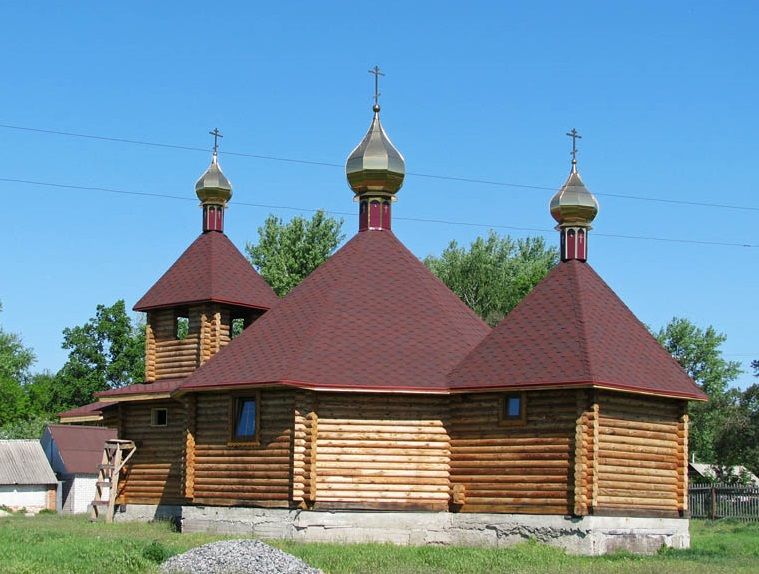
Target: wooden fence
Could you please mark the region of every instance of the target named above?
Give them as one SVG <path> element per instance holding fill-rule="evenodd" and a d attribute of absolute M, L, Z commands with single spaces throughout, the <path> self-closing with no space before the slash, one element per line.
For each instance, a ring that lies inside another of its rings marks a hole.
<path fill-rule="evenodd" d="M 742 486 L 719 484 L 712 485 L 691 485 L 689 489 L 689 504 L 690 514 L 692 518 L 718 519 L 729 518 L 740 520 L 759 521 L 759 486 Z"/>

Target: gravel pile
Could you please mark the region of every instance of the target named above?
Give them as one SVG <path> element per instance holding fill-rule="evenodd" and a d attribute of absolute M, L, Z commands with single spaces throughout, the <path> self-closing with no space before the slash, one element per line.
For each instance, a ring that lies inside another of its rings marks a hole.
<path fill-rule="evenodd" d="M 162 564 L 161 571 L 165 574 L 232 574 L 245 573 L 268 574 L 322 574 L 320 570 L 314 568 L 297 558 L 260 541 L 247 539 L 215 542 L 198 547 L 171 558 Z"/>

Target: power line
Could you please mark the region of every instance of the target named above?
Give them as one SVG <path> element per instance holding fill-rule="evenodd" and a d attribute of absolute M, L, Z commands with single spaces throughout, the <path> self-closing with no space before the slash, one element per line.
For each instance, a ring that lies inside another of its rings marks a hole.
<path fill-rule="evenodd" d="M 37 133 L 89 139 L 93 140 L 146 146 L 187 151 L 210 152 L 207 148 L 131 139 L 73 132 L 36 128 L 7 124 L 0 124 L 0 128 Z M 678 205 L 683 205 L 745 211 L 759 211 L 758 207 L 719 203 L 682 200 L 604 192 L 594 192 L 596 196 Z M 418 172 L 407 172 L 408 176 L 492 186 L 544 191 L 556 191 L 557 187 L 542 186 L 476 178 L 451 176 Z M 269 155 L 230 151 L 219 151 L 222 155 L 291 163 L 329 167 L 344 168 L 343 164 Z"/>
<path fill-rule="evenodd" d="M 151 197 L 187 201 L 195 201 L 194 199 L 184 196 L 127 190 L 96 186 L 83 186 L 42 181 L 12 178 L 0 178 L 1 183 L 13 183 L 73 190 L 92 191 L 134 196 Z M 674 243 L 751 248 L 758 248 L 759 244 L 736 243 L 650 236 L 631 235 L 600 233 L 594 233 L 595 236 L 636 240 L 644 240 Z M 409 217 L 401 217 L 395 216 L 396 220 L 438 224 L 453 225 L 494 229 L 502 229 L 543 233 L 554 233 L 553 229 L 514 226 L 450 220 Z M 269 209 L 277 209 L 311 213 L 319 211 L 319 209 L 282 205 L 241 202 L 236 201 L 235 205 Z M 331 214 L 338 215 L 352 216 L 356 214 L 351 212 L 324 210 Z"/>

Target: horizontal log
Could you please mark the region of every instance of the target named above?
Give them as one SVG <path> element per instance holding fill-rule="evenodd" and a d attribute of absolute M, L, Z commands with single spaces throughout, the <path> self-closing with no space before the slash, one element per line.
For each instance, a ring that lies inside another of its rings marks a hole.
<path fill-rule="evenodd" d="M 237 501 L 244 502 L 275 501 L 286 501 L 290 499 L 286 492 L 269 492 L 251 493 L 247 495 L 243 492 L 238 491 L 230 492 L 233 496 L 213 490 L 207 490 L 200 488 L 196 488 L 194 502 L 201 504 L 231 506 L 238 505 Z"/>
<path fill-rule="evenodd" d="M 563 468 L 559 467 L 551 468 L 524 468 L 520 466 L 512 467 L 498 467 L 486 468 L 482 467 L 462 468 L 451 467 L 450 472 L 452 476 L 460 477 L 461 476 L 482 476 L 491 474 L 496 475 L 500 474 L 505 475 L 523 475 L 533 477 L 541 477 L 558 476 L 563 477 L 562 480 L 566 480 L 569 471 L 568 467 Z"/>
<path fill-rule="evenodd" d="M 568 486 L 566 482 L 546 483 L 521 482 L 495 482 L 497 481 L 485 482 L 480 480 L 474 481 L 465 481 L 456 479 L 455 484 L 460 484 L 466 487 L 466 492 L 476 491 L 478 490 L 483 491 L 494 490 L 502 492 L 512 492 L 516 491 L 523 492 L 527 491 L 532 492 L 538 491 L 543 492 L 555 492 L 564 495 L 568 492 Z"/>
<path fill-rule="evenodd" d="M 376 427 L 382 427 L 402 425 L 407 425 L 417 427 L 429 427 L 444 428 L 444 421 L 439 417 L 420 417 L 414 413 L 409 413 L 409 416 L 405 416 L 403 407 L 398 407 L 393 413 L 386 417 L 379 417 L 372 415 L 373 418 L 358 415 L 355 411 L 342 416 L 330 416 L 324 413 L 320 407 L 319 412 L 319 425 L 325 424 L 330 426 L 337 425 L 366 426 L 371 428 Z"/>
<path fill-rule="evenodd" d="M 447 436 L 447 432 L 442 425 L 420 425 L 408 424 L 407 421 L 388 421 L 384 424 L 364 424 L 342 421 L 339 423 L 331 423 L 320 417 L 318 425 L 319 433 L 360 433 L 364 432 L 375 433 L 385 435 L 395 435 L 399 433 L 417 433 Z M 446 440 L 437 438 L 434 440 Z"/>
<path fill-rule="evenodd" d="M 385 462 L 363 462 L 360 466 L 364 469 L 377 469 L 400 468 L 404 468 L 420 470 L 448 470 L 448 464 L 437 463 L 431 464 L 422 463 L 408 464 L 397 463 L 393 465 Z M 357 466 L 355 462 L 322 461 L 317 458 L 320 472 L 327 469 L 353 469 Z"/>
<path fill-rule="evenodd" d="M 449 477 L 431 477 L 427 476 L 423 477 L 403 476 L 368 476 L 354 475 L 350 476 L 340 475 L 330 475 L 320 471 L 319 478 L 319 485 L 326 484 L 380 485 L 431 485 L 449 487 Z"/>
<path fill-rule="evenodd" d="M 523 458 L 514 460 L 463 460 L 452 459 L 450 465 L 452 469 L 502 468 L 514 467 L 529 468 L 568 468 L 568 460 L 527 460 Z"/>
<path fill-rule="evenodd" d="M 372 438 L 364 439 L 347 438 L 341 439 L 327 439 L 320 435 L 318 437 L 318 448 L 320 452 L 324 448 L 332 447 L 335 448 L 368 448 L 375 449 L 379 446 L 387 443 L 386 439 L 376 439 Z M 416 448 L 445 449 L 449 448 L 449 441 L 426 441 L 404 440 L 392 440 L 392 447 L 397 448 L 403 448 L 407 447 Z"/>
<path fill-rule="evenodd" d="M 417 463 L 432 464 L 439 463 L 447 465 L 450 457 L 444 455 L 410 456 L 384 455 L 379 448 L 377 454 L 327 454 L 318 449 L 318 461 L 320 465 L 332 462 L 349 462 L 361 464 L 364 462 L 377 462 L 400 463 L 413 465 Z"/>
<path fill-rule="evenodd" d="M 625 498 L 645 500 L 662 500 L 676 502 L 676 493 L 673 492 L 650 490 L 623 488 L 617 488 L 610 487 L 606 488 L 599 488 L 598 493 L 600 497 L 617 498 Z"/>
<path fill-rule="evenodd" d="M 447 489 L 439 492 L 397 491 L 339 490 L 329 490 L 323 489 L 321 484 L 319 484 L 317 498 L 319 500 L 341 499 L 354 500 L 366 499 L 375 500 L 389 499 L 400 500 L 406 499 L 423 500 L 437 499 L 438 500 L 449 500 L 449 494 Z"/>
<path fill-rule="evenodd" d="M 441 456 L 441 453 L 447 453 L 449 449 L 441 448 L 396 448 L 392 445 L 379 447 L 383 456 L 390 456 L 397 455 L 411 457 L 434 457 Z M 369 455 L 378 453 L 378 448 L 376 445 L 372 447 L 327 447 L 320 444 L 318 450 L 320 456 L 325 455 Z"/>
<path fill-rule="evenodd" d="M 676 436 L 666 440 L 658 440 L 650 438 L 638 438 L 630 436 L 623 436 L 601 432 L 599 438 L 600 444 L 605 446 L 610 444 L 623 445 L 628 445 L 650 447 L 662 449 L 677 449 L 677 438 Z"/>
<path fill-rule="evenodd" d="M 470 461 L 481 462 L 487 461 L 490 462 L 497 461 L 501 462 L 510 461 L 567 461 L 570 457 L 570 453 L 566 452 L 530 452 L 526 453 L 522 452 L 502 453 L 463 454 L 459 452 L 452 453 L 451 458 L 451 462 L 461 463 Z"/>
<path fill-rule="evenodd" d="M 621 419 L 609 418 L 602 415 L 599 418 L 599 426 L 607 427 L 622 428 L 633 430 L 654 431 L 667 433 L 674 432 L 677 427 L 677 421 L 667 422 L 657 422 Z"/>
<path fill-rule="evenodd" d="M 557 498 L 543 497 L 545 498 L 535 497 L 526 497 L 492 496 L 488 497 L 476 496 L 468 491 L 467 496 L 467 506 L 474 505 L 493 505 L 536 506 L 561 507 L 566 508 L 567 504 L 557 505 Z"/>
<path fill-rule="evenodd" d="M 526 477 L 520 474 L 506 475 L 502 475 L 497 472 L 492 474 L 457 475 L 451 478 L 451 483 L 459 483 L 467 485 L 476 483 L 485 484 L 489 483 L 506 484 L 529 484 L 537 488 L 544 484 L 547 489 L 558 488 L 567 488 L 566 474 L 561 474 L 541 476 L 537 476 L 531 475 Z"/>
<path fill-rule="evenodd" d="M 447 445 L 447 436 L 441 433 L 435 434 L 427 432 L 410 432 L 406 433 L 402 432 L 386 432 L 382 433 L 370 432 L 341 432 L 323 431 L 320 423 L 319 428 L 319 441 L 326 440 L 339 440 L 343 439 L 356 440 L 363 440 L 400 441 L 412 441 L 416 442 L 431 441 L 442 442 Z"/>
<path fill-rule="evenodd" d="M 499 438 L 495 439 L 491 438 L 464 438 L 452 437 L 450 443 L 452 448 L 456 448 L 470 446 L 513 446 L 525 444 L 528 445 L 546 445 L 544 444 L 556 445 L 563 444 L 569 447 L 572 439 L 567 436 L 549 436 L 545 437 L 528 435 L 523 437 L 512 436 Z"/>
<path fill-rule="evenodd" d="M 405 478 L 416 477 L 428 479 L 439 477 L 447 478 L 449 474 L 448 469 L 440 470 L 419 470 L 411 468 L 398 468 L 394 469 L 380 468 L 376 469 L 364 468 L 346 468 L 332 469 L 319 467 L 319 477 L 330 477 L 330 476 L 343 477 L 407 477 Z"/>
<path fill-rule="evenodd" d="M 367 483 L 356 484 L 354 483 L 333 483 L 320 480 L 318 484 L 318 497 L 328 497 L 330 493 L 339 491 L 360 493 L 363 496 L 368 496 L 371 492 L 374 497 L 378 492 L 385 493 L 392 493 L 396 495 L 399 493 L 413 493 L 414 496 L 420 496 L 424 493 L 444 493 L 447 497 L 449 490 L 448 484 L 415 484 L 389 483 L 385 484 Z"/>
<path fill-rule="evenodd" d="M 524 505 L 496 503 L 477 503 L 473 504 L 468 501 L 461 507 L 460 512 L 495 513 L 539 514 L 560 515 L 571 513 L 567 504 L 561 505 L 551 505 L 547 504 L 533 505 Z"/>

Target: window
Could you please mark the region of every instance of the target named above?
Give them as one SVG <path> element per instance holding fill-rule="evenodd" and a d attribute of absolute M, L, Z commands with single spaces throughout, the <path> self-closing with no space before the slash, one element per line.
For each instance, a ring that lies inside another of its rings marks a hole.
<path fill-rule="evenodd" d="M 175 336 L 177 340 L 182 340 L 186 338 L 188 334 L 189 330 L 189 315 L 188 311 L 184 310 L 182 311 L 178 311 L 176 315 Z"/>
<path fill-rule="evenodd" d="M 240 335 L 243 331 L 245 327 L 245 318 L 233 318 L 231 324 L 230 336 L 233 339 Z"/>
<path fill-rule="evenodd" d="M 500 403 L 499 421 L 501 425 L 522 425 L 526 423 L 526 400 L 525 393 L 510 393 L 502 396 Z"/>
<path fill-rule="evenodd" d="M 259 421 L 259 395 L 250 395 L 235 397 L 232 399 L 230 412 L 231 417 L 230 424 L 230 441 L 236 443 L 256 443 L 258 439 Z"/>
<path fill-rule="evenodd" d="M 151 411 L 151 426 L 158 427 L 163 427 L 167 426 L 168 422 L 168 409 L 164 408 L 152 408 Z"/>

